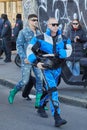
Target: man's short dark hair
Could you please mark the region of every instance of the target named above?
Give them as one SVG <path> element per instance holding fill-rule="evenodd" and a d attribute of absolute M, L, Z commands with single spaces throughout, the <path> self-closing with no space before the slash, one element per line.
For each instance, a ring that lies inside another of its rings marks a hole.
<path fill-rule="evenodd" d="M 30 19 L 34 17 L 38 18 L 37 17 L 37 15 L 35 14 L 30 14 L 28 17 L 28 19 Z"/>

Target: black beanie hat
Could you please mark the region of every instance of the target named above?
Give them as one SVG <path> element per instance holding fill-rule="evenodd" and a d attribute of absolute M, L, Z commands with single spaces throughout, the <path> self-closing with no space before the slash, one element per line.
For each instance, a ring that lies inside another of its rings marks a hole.
<path fill-rule="evenodd" d="M 16 17 L 17 18 L 21 19 L 21 14 L 17 14 Z"/>
<path fill-rule="evenodd" d="M 7 18 L 7 14 L 2 14 L 1 17 L 2 18 L 6 20 Z"/>

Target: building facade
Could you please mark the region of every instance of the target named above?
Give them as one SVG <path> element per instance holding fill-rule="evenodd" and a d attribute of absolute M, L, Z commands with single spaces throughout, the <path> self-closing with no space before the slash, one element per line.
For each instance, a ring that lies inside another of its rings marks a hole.
<path fill-rule="evenodd" d="M 11 21 L 13 27 L 15 21 L 15 17 L 17 13 L 22 13 L 22 1 L 20 0 L 0 0 L 0 16 L 2 13 L 6 13 L 7 14 L 10 21 Z"/>
<path fill-rule="evenodd" d="M 6 13 L 8 16 L 8 17 L 12 24 L 12 26 L 14 26 L 16 14 L 19 13 L 23 14 L 22 15 L 22 17 L 24 21 L 24 25 L 28 24 L 27 23 L 27 18 L 30 13 L 37 13 L 37 1 L 35 0 L 0 0 L 0 17 L 2 13 Z"/>

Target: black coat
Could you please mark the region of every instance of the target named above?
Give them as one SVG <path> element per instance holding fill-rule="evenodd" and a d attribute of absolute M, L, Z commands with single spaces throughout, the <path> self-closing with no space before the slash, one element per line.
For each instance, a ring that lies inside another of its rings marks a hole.
<path fill-rule="evenodd" d="M 67 32 L 67 37 L 71 39 L 72 45 L 72 50 L 73 48 L 71 56 L 68 58 L 67 59 L 67 60 L 75 62 L 80 60 L 80 58 L 82 58 L 84 54 L 83 51 L 83 45 L 87 40 L 86 33 L 81 27 L 80 25 L 78 29 L 79 30 L 75 30 L 71 27 Z M 75 36 L 79 36 L 81 38 L 76 41 L 78 42 L 74 42 L 74 40 Z"/>
<path fill-rule="evenodd" d="M 1 38 L 5 40 L 6 41 L 11 41 L 12 30 L 10 21 L 7 19 L 8 20 L 4 21 L 2 30 L 1 34 Z"/>
<path fill-rule="evenodd" d="M 11 37 L 14 39 L 15 42 L 17 38 L 20 30 L 23 29 L 23 21 L 21 19 L 17 19 L 16 22 L 15 27 L 13 29 L 13 35 L 15 36 Z"/>

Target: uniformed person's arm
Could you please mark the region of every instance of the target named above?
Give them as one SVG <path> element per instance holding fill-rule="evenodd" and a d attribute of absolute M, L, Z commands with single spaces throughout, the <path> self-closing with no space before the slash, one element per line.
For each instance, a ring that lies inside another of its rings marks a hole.
<path fill-rule="evenodd" d="M 5 23 L 2 30 L 1 36 L 2 38 L 8 34 L 6 33 L 10 33 L 8 32 L 9 26 L 9 24 L 7 23 Z"/>
<path fill-rule="evenodd" d="M 13 31 L 14 38 L 15 37 L 17 37 L 19 33 L 19 32 L 22 28 L 21 29 L 20 25 L 21 27 L 20 22 L 17 22 Z"/>

